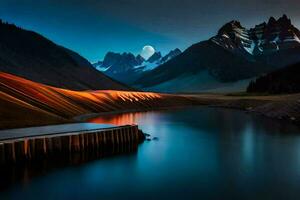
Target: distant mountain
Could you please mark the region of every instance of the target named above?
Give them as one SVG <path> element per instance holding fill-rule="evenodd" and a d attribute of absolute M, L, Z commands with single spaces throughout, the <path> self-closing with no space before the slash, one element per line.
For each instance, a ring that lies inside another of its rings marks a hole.
<path fill-rule="evenodd" d="M 94 64 L 94 67 L 99 70 L 104 72 L 109 75 L 121 73 L 127 71 L 132 70 L 134 66 L 138 66 L 142 64 L 144 61 L 144 59 L 140 56 L 135 57 L 132 53 L 127 53 L 119 54 L 121 53 L 108 52 L 105 56 L 103 61 L 101 61 L 96 64 Z"/>
<path fill-rule="evenodd" d="M 160 60 L 162 57 L 161 52 L 155 52 L 147 61 L 147 62 L 152 63 L 160 61 Z"/>
<path fill-rule="evenodd" d="M 267 93 L 274 94 L 295 93 L 299 93 L 300 91 L 300 81 L 299 77 L 300 73 L 300 63 L 297 63 L 281 69 L 277 70 L 266 75 L 260 77 L 250 83 L 247 89 L 247 92 L 252 93 Z"/>
<path fill-rule="evenodd" d="M 164 63 L 172 59 L 182 53 L 183 52 L 179 49 L 177 48 L 171 51 L 166 55 L 159 60 L 161 61 L 159 62 Z"/>
<path fill-rule="evenodd" d="M 96 70 L 93 67 L 88 61 L 76 53 L 68 49 L 61 47 L 40 35 L 34 32 L 22 29 L 11 24 L 5 23 L 0 20 L 0 71 L 10 73 L 16 75 L 41 83 L 53 86 L 77 90 L 87 90 L 110 89 L 128 90 L 128 87 L 115 81 Z"/>
<path fill-rule="evenodd" d="M 144 73 L 151 70 L 175 57 L 181 53 L 180 49 L 176 49 L 171 51 L 167 55 L 163 56 L 160 52 L 155 52 L 151 57 L 146 60 L 140 55 L 135 56 L 131 53 L 118 53 L 108 52 L 105 56 L 103 61 L 100 61 L 92 65 L 96 68 L 110 77 L 120 81 L 127 84 L 131 84 L 133 82 Z"/>
<path fill-rule="evenodd" d="M 231 21 L 219 29 L 217 35 L 208 40 L 194 44 L 177 57 L 142 75 L 134 84 L 137 87 L 148 90 L 174 92 L 188 92 L 209 91 L 224 87 L 228 90 L 241 90 L 245 90 L 248 82 L 255 77 L 260 75 L 296 62 L 300 62 L 300 33 L 298 29 L 293 26 L 290 19 L 285 15 L 276 20 L 272 16 L 268 22 L 258 25 L 251 29 L 247 29 L 241 25 L 239 21 Z"/>

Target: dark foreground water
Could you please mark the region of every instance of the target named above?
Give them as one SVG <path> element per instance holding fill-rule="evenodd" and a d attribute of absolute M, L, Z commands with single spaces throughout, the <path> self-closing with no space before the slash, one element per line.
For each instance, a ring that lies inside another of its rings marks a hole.
<path fill-rule="evenodd" d="M 138 152 L 132 154 L 112 157 L 90 162 L 77 166 L 70 166 L 49 171 L 41 169 L 43 175 L 36 176 L 24 175 L 23 180 L 12 185 L 0 193 L 0 199 L 127 199 L 279 199 L 300 199 L 300 130 L 295 126 L 238 111 L 213 108 L 189 108 L 170 111 L 125 114 L 110 116 L 105 116 L 92 121 L 102 123 L 112 123 L 117 124 L 138 123 L 145 133 L 149 133 L 153 137 L 158 137 L 158 140 L 148 141 L 139 146 Z"/>

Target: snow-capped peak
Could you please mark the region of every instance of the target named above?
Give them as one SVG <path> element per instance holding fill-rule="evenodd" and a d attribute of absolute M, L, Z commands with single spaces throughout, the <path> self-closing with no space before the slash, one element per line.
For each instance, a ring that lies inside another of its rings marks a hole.
<path fill-rule="evenodd" d="M 213 37 L 211 41 L 218 45 L 219 45 L 228 50 L 241 53 L 242 54 L 251 54 L 253 55 L 270 53 L 276 51 L 283 49 L 292 48 L 300 46 L 300 31 L 292 25 L 291 20 L 285 15 L 284 15 L 277 20 L 271 16 L 267 23 L 265 22 L 261 24 L 257 25 L 253 28 L 247 29 L 241 25 L 239 21 L 232 21 L 224 25 L 218 32 L 217 36 Z"/>
<path fill-rule="evenodd" d="M 164 63 L 168 61 L 181 53 L 181 51 L 177 48 L 168 53 L 168 54 L 164 56 L 159 52 L 155 52 L 150 58 L 146 60 L 140 55 L 134 56 L 133 54 L 129 53 L 121 53 L 123 54 L 118 53 L 108 52 L 105 57 L 103 61 L 100 61 L 94 64 L 93 63 L 94 67 L 100 71 L 104 72 L 108 74 L 112 74 L 123 73 L 127 71 L 147 71 L 151 70 Z"/>

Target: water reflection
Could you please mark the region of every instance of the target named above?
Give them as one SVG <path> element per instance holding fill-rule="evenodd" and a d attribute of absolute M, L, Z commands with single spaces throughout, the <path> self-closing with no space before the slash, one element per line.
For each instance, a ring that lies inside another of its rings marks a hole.
<path fill-rule="evenodd" d="M 16 184 L 22 184 L 23 186 L 27 186 L 33 178 L 41 176 L 47 174 L 47 172 L 61 169 L 65 167 L 70 167 L 79 166 L 85 163 L 101 159 L 107 157 L 125 154 L 129 154 L 133 155 L 137 152 L 138 144 L 137 142 L 130 143 L 126 144 L 120 143 L 111 143 L 108 141 L 106 145 L 102 145 L 97 151 L 94 149 L 87 149 L 81 152 L 63 153 L 59 155 L 55 154 L 55 155 L 48 156 L 43 159 L 42 158 L 31 161 L 18 162 L 17 164 L 8 163 L 4 165 L 0 165 L 0 192 Z"/>
<path fill-rule="evenodd" d="M 125 113 L 117 115 L 103 115 L 93 119 L 90 119 L 89 122 L 94 123 L 104 124 L 121 125 L 129 125 L 136 124 L 138 120 L 143 114 L 142 112 L 137 112 L 135 113 Z"/>
<path fill-rule="evenodd" d="M 0 197 L 28 198 L 33 196 L 37 199 L 64 199 L 68 198 L 81 199 L 213 199 L 300 199 L 299 187 L 300 183 L 300 132 L 298 127 L 283 122 L 271 120 L 257 115 L 250 115 L 240 111 L 212 108 L 200 108 L 177 109 L 170 111 L 164 111 L 101 116 L 90 121 L 120 125 L 137 123 L 143 131 L 159 138 L 158 141 L 146 142 L 139 146 L 137 153 L 123 156 L 104 159 L 73 168 L 68 168 L 35 178 L 28 177 L 26 187 L 18 184 L 0 194 Z"/>

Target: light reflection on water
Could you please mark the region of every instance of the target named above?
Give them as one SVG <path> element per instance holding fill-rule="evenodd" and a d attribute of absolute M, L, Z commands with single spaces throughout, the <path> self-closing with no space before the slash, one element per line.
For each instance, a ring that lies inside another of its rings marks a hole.
<path fill-rule="evenodd" d="M 156 199 L 299 199 L 300 195 L 299 187 L 300 183 L 300 132 L 298 128 L 292 125 L 258 116 L 247 114 L 239 111 L 200 107 L 165 111 L 111 115 L 104 115 L 90 122 L 107 123 L 120 125 L 137 123 L 142 130 L 160 139 L 157 141 L 145 142 L 140 146 L 136 154 L 107 158 L 75 167 L 70 167 L 58 170 L 45 175 L 28 180 L 27 184 L 16 185 L 3 193 L 4 197 L 24 198 L 29 197 L 48 199 Z"/>
<path fill-rule="evenodd" d="M 145 113 L 141 112 L 136 112 L 134 113 L 124 113 L 117 115 L 102 115 L 96 118 L 88 120 L 90 121 L 88 122 L 94 123 L 105 124 L 120 125 L 124 125 L 137 124 L 138 120 L 139 119 L 143 116 L 145 116 Z M 152 124 L 156 122 L 155 118 L 151 118 L 152 123 L 148 125 L 153 125 L 155 124 Z M 151 113 L 152 112 L 147 112 L 147 114 Z M 150 122 L 149 120 L 148 123 Z"/>

